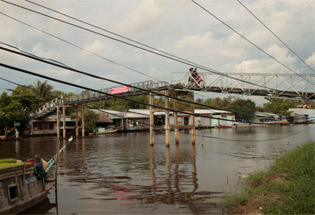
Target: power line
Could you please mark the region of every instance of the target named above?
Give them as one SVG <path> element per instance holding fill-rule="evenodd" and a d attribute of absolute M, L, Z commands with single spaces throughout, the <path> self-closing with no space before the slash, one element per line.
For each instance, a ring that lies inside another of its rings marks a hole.
<path fill-rule="evenodd" d="M 247 10 L 252 16 L 256 18 L 256 20 L 260 22 L 269 32 L 273 35 L 286 47 L 305 65 L 311 70 L 315 73 L 314 69 L 309 66 L 300 56 L 295 53 L 297 52 L 295 52 L 282 40 L 269 28 L 250 10 L 239 0 L 236 1 Z"/>
<path fill-rule="evenodd" d="M 237 78 L 229 76 L 228 74 L 219 72 L 205 67 L 201 67 L 196 64 L 185 61 L 187 60 L 182 60 L 178 58 L 176 58 L 159 53 L 142 47 L 126 42 L 110 36 L 100 33 L 84 27 L 65 21 L 48 15 L 16 4 L 2 0 L 0 0 L 4 2 L 12 5 L 38 14 L 55 20 L 78 28 L 107 38 L 133 47 L 150 53 L 155 54 L 168 59 L 171 60 L 190 66 L 195 67 L 197 67 L 205 71 L 229 78 L 242 82 L 252 85 L 261 87 L 266 89 L 275 90 L 277 90 L 276 89 L 268 87 L 254 83 Z"/>
<path fill-rule="evenodd" d="M 161 81 L 163 81 L 158 79 L 157 79 L 144 73 L 129 67 L 123 65 L 114 61 L 104 57 L 100 55 L 90 51 L 75 44 L 52 34 L 35 27 L 23 21 L 17 19 L 4 13 L 0 11 L 0 14 L 9 18 L 15 21 L 25 25 L 31 28 L 41 32 L 54 38 L 66 43 L 79 49 L 89 53 L 102 59 L 129 70 L 136 72 L 140 74 L 156 80 Z"/>
<path fill-rule="evenodd" d="M 233 28 L 229 25 L 216 16 L 204 7 L 196 2 L 197 1 L 191 0 L 194 3 L 206 12 L 219 21 L 231 30 L 237 34 L 242 38 L 261 51 L 266 55 L 277 62 L 284 67 L 294 73 L 301 77 L 301 78 L 305 80 L 313 85 L 315 84 L 306 79 L 298 73 L 293 70 L 287 66 L 271 55 L 265 51 L 257 45 L 248 39 Z"/>
<path fill-rule="evenodd" d="M 81 50 L 85 51 L 98 57 L 112 63 L 122 67 L 138 73 L 162 82 L 162 80 L 157 79 L 144 73 L 129 67 L 127 67 L 121 64 L 90 51 L 79 46 L 73 43 L 59 37 L 47 32 L 37 28 L 29 24 L 15 18 L 4 13 L 0 11 L 0 15 L 1 14 L 4 16 L 27 26 L 31 28 L 41 32 L 50 36 L 61 41 L 73 46 Z M 38 56 L 36 56 L 28 52 L 23 51 L 17 47 L 1 42 L 0 43 L 16 49 L 24 53 L 35 57 L 38 58 Z M 229 111 L 229 110 L 224 109 L 213 106 L 206 105 L 199 103 L 195 103 L 193 104 L 199 105 L 210 108 L 215 109 Z M 60 63 L 60 62 L 53 60 L 51 61 L 55 62 Z M 66 66 L 65 64 L 61 63 L 61 64 Z M 198 95 L 202 96 L 202 95 L 195 93 Z M 204 96 L 204 97 L 209 98 L 209 97 Z M 48 60 L 52 60 L 50 59 L 45 59 Z M 190 101 L 186 101 L 184 102 L 188 102 Z M 171 97 L 171 98 L 175 99 L 172 97 Z M 240 112 L 235 112 L 238 113 Z"/>
<path fill-rule="evenodd" d="M 193 102 L 195 101 L 190 101 L 179 98 L 177 98 L 167 95 L 155 92 L 154 91 L 145 89 L 128 84 L 127 84 L 113 80 L 99 76 L 84 72 L 70 67 L 62 63 L 54 61 L 49 61 L 33 55 L 24 54 L 28 52 L 20 53 L 10 49 L 8 49 L 0 46 L 0 49 L 29 58 L 38 61 L 55 66 L 72 71 L 81 74 L 98 79 L 104 80 L 107 81 L 121 85 L 124 85 L 138 90 L 148 92 L 146 93 L 151 93 L 156 95 L 165 97 L 169 98 L 183 102 L 201 106 L 209 108 L 227 111 L 230 111 L 228 110 L 227 110 L 199 103 Z M 240 112 L 234 112 L 237 113 L 242 113 Z M 246 114 L 244 115 L 250 115 L 248 114 L 244 113 Z"/>
<path fill-rule="evenodd" d="M 237 120 L 232 120 L 207 116 L 200 116 L 194 113 L 187 112 L 174 109 L 170 108 L 167 108 L 159 106 L 153 104 L 149 104 L 144 102 L 133 100 L 125 97 L 121 97 L 115 94 L 111 94 L 97 90 L 90 88 L 71 83 L 46 76 L 29 71 L 19 68 L 11 66 L 6 64 L 0 63 L 0 66 L 13 70 L 34 76 L 35 76 L 49 80 L 67 85 L 74 87 L 83 89 L 102 94 L 116 98 L 132 102 L 136 102 L 136 103 L 164 110 L 169 111 L 181 113 L 192 116 L 202 117 L 212 119 L 218 119 L 223 121 L 240 122 L 242 122 Z M 251 124 L 266 124 L 264 123 L 260 123 L 254 122 Z M 74 71 L 74 69 L 70 68 L 67 69 Z M 1 46 L 0 49 L 4 49 Z"/>
<path fill-rule="evenodd" d="M 277 140 L 283 139 L 297 134 L 302 132 L 306 130 L 307 129 L 304 129 L 302 130 L 289 135 L 282 137 L 269 139 L 259 140 L 255 140 L 253 141 L 249 140 L 233 139 L 223 138 L 206 135 L 201 135 L 195 134 L 195 136 L 205 138 L 222 140 L 234 142 L 261 142 Z M 15 85 L 35 90 L 30 87 L 23 85 L 17 83 L 4 78 L 0 77 L 0 79 Z M 113 113 L 100 109 L 93 108 L 87 105 L 83 105 L 91 109 L 95 109 L 101 112 L 107 113 L 112 115 L 117 116 L 117 114 Z M 149 126 L 150 127 L 156 128 L 159 126 L 152 125 L 141 121 L 135 120 L 130 120 L 132 121 L 141 123 Z M 181 133 L 191 136 L 193 134 L 188 134 L 182 131 L 178 131 Z M 50 94 L 50 96 L 54 97 L 55 98 L 59 98 L 59 99 L 61 98 Z M 127 111 L 131 113 L 135 113 L 137 112 Z M 120 116 L 119 117 L 123 118 L 127 118 L 125 117 Z M 144 115 L 149 116 L 146 114 L 141 114 Z M 66 100 L 65 98 L 64 100 Z M 138 112 L 137 114 L 139 114 Z M 165 128 L 164 129 L 165 131 Z"/>

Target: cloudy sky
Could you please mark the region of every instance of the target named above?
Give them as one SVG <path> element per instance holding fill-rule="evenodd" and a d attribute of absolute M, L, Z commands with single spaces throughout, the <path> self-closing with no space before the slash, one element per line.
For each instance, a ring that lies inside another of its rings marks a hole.
<path fill-rule="evenodd" d="M 32 0 L 34 2 L 85 21 L 101 28 L 108 30 L 150 46 L 223 73 L 243 72 L 256 73 L 293 73 L 273 60 L 218 21 L 190 0 L 48 0 Z M 0 27 L 0 42 L 5 43 L 41 57 L 55 60 L 77 69 L 93 74 L 127 83 L 131 83 L 155 79 L 162 80 L 168 80 L 173 72 L 187 72 L 190 66 L 138 49 L 94 33 L 89 32 L 11 5 L 0 0 Z M 241 2 L 258 17 L 311 67 L 315 70 L 315 0 L 269 0 L 265 1 L 243 0 Z M 195 0 L 195 1 L 257 45 L 297 73 L 314 73 L 307 67 L 264 27 L 236 0 Z M 0 50 L 0 62 L 32 71 L 41 74 L 96 89 L 115 86 L 115 84 L 91 78 L 62 69 L 41 63 Z M 31 9 L 118 39 L 119 37 L 73 20 L 45 9 L 23 0 L 6 0 Z M 39 78 L 0 67 L 0 77 L 22 84 L 31 84 Z M 57 89 L 70 92 L 80 93 L 79 89 L 52 82 L 48 82 Z M 7 88 L 16 88 L 11 84 L 0 80 L 0 94 Z M 11 18 L 22 21 L 42 31 L 39 31 L 22 24 Z M 42 32 L 43 31 L 76 45 L 71 45 Z"/>

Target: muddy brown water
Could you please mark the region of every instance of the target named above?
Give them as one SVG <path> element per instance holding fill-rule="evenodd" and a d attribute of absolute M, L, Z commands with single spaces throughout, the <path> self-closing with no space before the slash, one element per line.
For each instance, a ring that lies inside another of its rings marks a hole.
<path fill-rule="evenodd" d="M 180 145 L 174 145 L 174 133 L 171 133 L 171 144 L 169 148 L 165 147 L 165 137 L 163 133 L 156 133 L 155 138 L 155 146 L 149 147 L 149 133 L 122 133 L 76 139 L 69 145 L 60 157 L 58 172 L 57 199 L 53 188 L 46 200 L 36 207 L 28 211 L 29 214 L 227 214 L 219 205 L 223 192 L 234 191 L 239 189 L 244 180 L 251 172 L 267 168 L 274 158 L 286 151 L 294 148 L 310 140 L 315 140 L 315 125 L 295 125 L 295 126 L 225 129 L 197 130 L 196 145 L 192 146 L 190 142 L 190 136 L 186 134 L 180 134 Z M 0 158 L 15 158 L 23 160 L 33 158 L 35 154 L 40 154 L 44 159 L 48 160 L 56 153 L 57 137 L 33 137 L 14 141 L 8 141 L 0 142 Z M 219 138 L 245 140 L 251 142 L 223 140 Z M 268 139 L 274 140 L 259 142 Z M 204 141 L 204 146 L 199 145 Z M 208 138 L 202 136 L 212 136 Z M 65 143 L 61 141 L 61 145 Z"/>

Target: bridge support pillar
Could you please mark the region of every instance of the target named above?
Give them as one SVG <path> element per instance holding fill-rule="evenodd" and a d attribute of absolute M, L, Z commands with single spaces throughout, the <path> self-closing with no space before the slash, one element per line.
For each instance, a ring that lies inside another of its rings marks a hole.
<path fill-rule="evenodd" d="M 150 108 L 150 145 L 153 146 L 154 144 L 154 113 L 153 108 L 152 106 L 148 107 Z M 150 93 L 149 96 L 149 104 L 152 105 L 153 105 L 154 101 L 154 97 L 152 93 Z"/>
<path fill-rule="evenodd" d="M 85 135 L 85 128 L 84 130 L 85 122 L 84 111 L 84 107 L 79 106 L 75 105 L 58 105 L 57 108 L 57 137 L 60 138 L 60 130 L 62 130 L 62 136 L 64 140 L 66 137 L 66 129 L 74 129 L 76 137 L 80 136 L 79 135 L 79 129 L 81 129 L 81 134 L 83 138 Z M 75 122 L 75 126 L 66 126 L 66 108 L 75 108 L 75 115 L 76 117 Z M 79 122 L 81 119 L 81 126 L 79 126 Z M 61 117 L 62 119 L 62 127 L 61 124 Z M 79 110 L 81 110 L 81 113 L 79 113 Z"/>
<path fill-rule="evenodd" d="M 153 109 L 155 108 L 151 106 L 154 105 L 154 97 L 152 93 L 149 94 L 150 114 L 150 146 L 154 145 L 154 130 L 156 127 L 154 123 L 154 112 L 165 112 L 165 123 L 163 129 L 164 127 L 166 138 L 166 146 L 169 147 L 170 145 L 170 133 L 171 127 L 170 123 L 169 102 L 169 98 L 165 97 L 165 109 Z M 190 129 L 191 139 L 192 144 L 194 145 L 195 143 L 195 118 L 192 114 L 190 117 L 190 124 L 183 125 L 179 125 L 178 118 L 178 112 L 175 111 L 173 114 L 174 114 L 174 126 L 171 126 L 174 128 L 175 132 L 175 143 L 179 145 L 179 130 L 180 128 L 185 129 Z M 176 97 L 183 96 L 188 97 L 189 100 L 193 102 L 194 100 L 194 94 L 193 92 L 189 92 L 170 90 L 160 90 L 160 93 L 163 92 L 163 94 L 167 96 L 170 95 L 173 97 L 178 98 Z M 181 110 L 190 113 L 194 114 L 194 106 L 193 104 L 187 108 L 181 108 Z M 178 110 L 180 110 L 178 106 L 177 107 L 177 103 L 176 99 L 172 99 L 174 110 L 180 111 Z"/>

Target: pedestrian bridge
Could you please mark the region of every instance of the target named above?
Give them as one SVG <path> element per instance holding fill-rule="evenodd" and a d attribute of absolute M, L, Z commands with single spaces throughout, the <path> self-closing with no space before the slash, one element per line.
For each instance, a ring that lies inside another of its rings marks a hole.
<path fill-rule="evenodd" d="M 66 99 L 58 98 L 46 104 L 31 115 L 31 118 L 41 118 L 56 111 L 58 105 L 78 105 L 91 102 L 109 99 L 113 99 L 113 95 L 123 97 L 147 94 L 152 91 L 166 90 L 168 89 L 182 91 L 196 91 L 220 93 L 231 94 L 235 94 L 270 97 L 295 98 L 311 100 L 315 100 L 315 74 L 301 74 L 297 75 L 293 74 L 250 73 L 225 73 L 224 75 L 220 75 L 211 73 L 199 73 L 199 81 L 189 73 L 184 73 L 178 72 L 176 73 L 172 73 L 170 79 L 167 81 L 147 81 L 130 84 L 123 86 L 118 86 L 102 89 L 95 92 L 88 91 L 71 97 Z"/>

